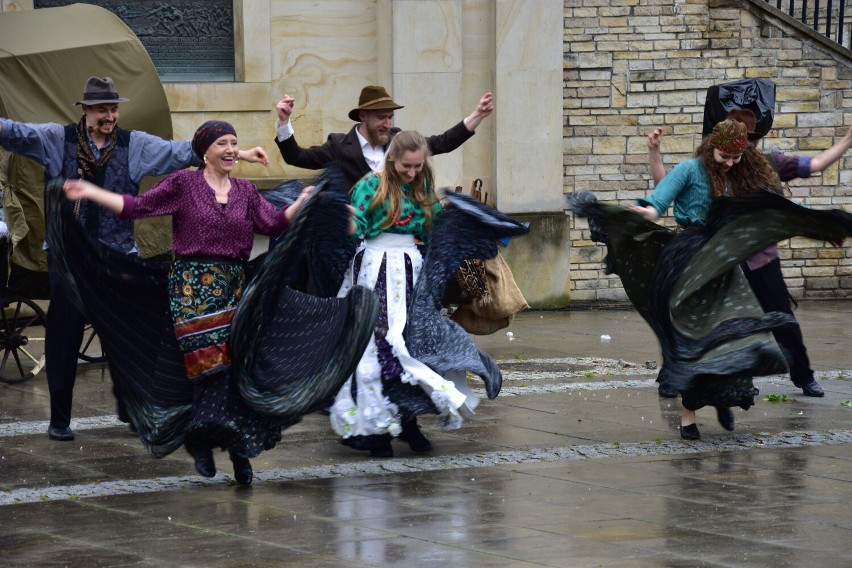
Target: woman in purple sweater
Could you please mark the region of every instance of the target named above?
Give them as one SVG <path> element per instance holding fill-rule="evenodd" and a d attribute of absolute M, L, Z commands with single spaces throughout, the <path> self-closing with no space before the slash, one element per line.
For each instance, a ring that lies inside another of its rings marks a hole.
<path fill-rule="evenodd" d="M 249 258 L 255 233 L 277 237 L 285 230 L 312 188 L 308 186 L 293 204 L 278 211 L 260 195 L 255 185 L 247 180 L 230 177 L 239 153 L 236 132 L 228 122 L 208 121 L 196 131 L 191 147 L 204 164 L 197 170 L 182 170 L 169 175 L 141 196 L 115 194 L 83 180 L 68 180 L 64 187 L 67 198 L 91 200 L 123 218 L 135 219 L 165 215 L 172 215 L 174 259 L 169 277 L 169 297 L 175 332 L 184 360 L 188 379 L 194 383 L 193 417 L 186 431 L 185 444 L 195 460 L 196 469 L 202 476 L 213 477 L 216 471 L 212 453 L 214 446 L 228 450 L 234 467 L 235 479 L 242 484 L 251 484 L 253 474 L 249 458 L 273 447 L 281 437 L 280 428 L 274 420 L 254 412 L 242 401 L 230 372 L 231 357 L 229 343 L 230 325 L 246 283 L 245 263 Z"/>

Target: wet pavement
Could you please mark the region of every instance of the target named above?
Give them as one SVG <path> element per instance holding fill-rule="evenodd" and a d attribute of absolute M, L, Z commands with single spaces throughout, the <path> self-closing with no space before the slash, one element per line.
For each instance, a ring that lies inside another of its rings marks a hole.
<path fill-rule="evenodd" d="M 420 421 L 435 447 L 430 454 L 417 454 L 395 441 L 395 459 L 374 458 L 339 445 L 323 416 L 315 414 L 286 432 L 279 446 L 253 460 L 256 476 L 252 487 L 236 486 L 226 453 L 216 453 L 220 474 L 208 481 L 195 474 L 191 458 L 182 450 L 159 460 L 148 455 L 131 432 L 114 418 L 109 375 L 103 364 L 81 364 L 75 398 L 72 442 L 51 442 L 46 435 L 49 406 L 44 374 L 20 385 L 0 386 L 0 563 L 4 566 L 174 566 L 203 567 L 290 566 L 616 567 L 769 566 L 852 567 L 852 408 L 842 403 L 852 400 L 852 303 L 803 303 L 798 312 L 815 371 L 828 394 L 823 399 L 805 398 L 784 375 L 760 378 L 758 403 L 748 411 L 735 410 L 737 431 L 728 434 L 717 423 L 712 408 L 697 412 L 703 440 L 687 443 L 678 436 L 679 401 L 658 398 L 654 381 L 659 351 L 654 336 L 635 311 L 526 312 L 510 328 L 476 341 L 498 361 L 505 374 L 503 393 L 494 401 L 485 400 L 461 431 L 444 432 L 429 417 Z M 787 396 L 786 403 L 763 400 L 766 395 Z"/>

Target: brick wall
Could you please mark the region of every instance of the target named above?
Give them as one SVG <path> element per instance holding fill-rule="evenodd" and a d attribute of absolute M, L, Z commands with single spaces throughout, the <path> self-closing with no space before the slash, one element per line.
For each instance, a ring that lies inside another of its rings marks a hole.
<path fill-rule="evenodd" d="M 706 89 L 712 85 L 741 78 L 758 77 L 772 79 L 777 86 L 774 129 L 759 145 L 766 151 L 777 149 L 794 154 L 814 155 L 836 142 L 852 124 L 852 61 L 847 50 L 834 48 L 818 36 L 763 9 L 759 0 L 566 0 L 564 9 L 564 192 L 592 190 L 600 200 L 626 204 L 651 192 L 653 185 L 648 174 L 646 136 L 654 126 L 664 127 L 663 153 L 668 167 L 690 157 L 700 141 Z M 852 299 L 852 252 L 804 239 L 781 242 L 782 267 L 792 296 L 806 299 Z M 590 240 L 585 220 L 571 219 L 571 305 L 627 301 L 618 276 L 605 276 L 600 266 L 605 250 Z M 789 183 L 792 199 L 814 208 L 837 207 L 852 211 L 852 151 L 821 174 Z M 670 209 L 662 224 L 674 225 Z"/>

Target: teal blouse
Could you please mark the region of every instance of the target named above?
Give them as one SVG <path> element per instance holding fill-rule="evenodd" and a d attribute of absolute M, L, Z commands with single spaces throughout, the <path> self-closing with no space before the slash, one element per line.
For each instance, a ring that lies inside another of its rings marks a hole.
<path fill-rule="evenodd" d="M 399 217 L 403 223 L 392 225 L 386 229 L 379 228 L 388 216 L 388 202 L 379 205 L 370 212 L 369 207 L 379 185 L 379 175 L 371 174 L 361 179 L 352 189 L 350 201 L 355 211 L 354 216 L 357 228 L 355 236 L 360 238 L 369 239 L 385 232 L 393 234 L 412 235 L 424 242 L 428 242 L 428 234 L 425 224 L 425 218 L 422 208 L 409 198 L 409 184 L 403 184 L 402 189 L 405 197 L 401 203 L 401 211 Z M 436 200 L 432 207 L 432 220 L 433 224 L 442 207 L 436 196 Z"/>
<path fill-rule="evenodd" d="M 677 223 L 686 226 L 703 226 L 706 222 L 706 217 L 712 201 L 710 184 L 701 161 L 696 157 L 677 164 L 657 185 L 652 195 L 645 199 L 637 200 L 638 204 L 643 206 L 652 205 L 660 216 L 664 214 L 670 205 L 674 203 L 673 213 Z"/>

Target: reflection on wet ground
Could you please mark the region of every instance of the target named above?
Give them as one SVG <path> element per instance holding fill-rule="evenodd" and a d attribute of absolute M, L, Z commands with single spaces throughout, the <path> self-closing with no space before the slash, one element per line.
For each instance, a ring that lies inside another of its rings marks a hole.
<path fill-rule="evenodd" d="M 798 313 L 814 365 L 827 392 L 825 399 L 807 399 L 783 376 L 759 379 L 760 394 L 788 395 L 789 403 L 760 402 L 748 411 L 736 410 L 737 431 L 728 434 L 717 424 L 712 409 L 697 412 L 703 440 L 684 443 L 677 434 L 679 401 L 657 397 L 652 362 L 660 357 L 653 336 L 634 311 L 531 312 L 520 315 L 509 330 L 476 341 L 503 363 L 506 392 L 494 401 L 485 401 L 461 431 L 441 432 L 434 421 L 422 421 L 436 451 L 422 457 L 397 441 L 394 460 L 374 459 L 338 444 L 324 417 L 315 414 L 287 432 L 278 447 L 253 460 L 257 476 L 252 488 L 234 485 L 224 454 L 216 460 L 226 469 L 210 481 L 195 476 L 191 458 L 182 450 L 159 460 L 150 457 L 127 429 L 114 419 L 109 374 L 103 365 L 82 365 L 75 397 L 75 442 L 52 442 L 47 439 L 48 394 L 43 375 L 21 385 L 0 387 L 0 546 L 4 566 L 425 566 L 628 566 L 632 567 L 741 566 L 849 566 L 852 525 L 852 409 L 841 404 L 852 399 L 852 343 L 847 321 L 852 304 L 803 304 Z"/>

